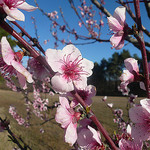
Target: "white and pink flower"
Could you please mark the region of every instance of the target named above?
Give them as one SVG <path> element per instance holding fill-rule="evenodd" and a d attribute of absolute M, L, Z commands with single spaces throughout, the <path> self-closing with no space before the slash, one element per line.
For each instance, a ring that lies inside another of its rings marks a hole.
<path fill-rule="evenodd" d="M 78 136 L 77 142 L 80 148 L 84 150 L 96 150 L 101 148 L 102 146 L 100 133 L 90 126 L 88 124 L 87 128 L 81 128 L 83 129 L 79 131 Z"/>
<path fill-rule="evenodd" d="M 150 99 L 144 99 L 140 101 L 141 106 L 134 107 L 129 110 L 129 116 L 131 120 L 135 125 L 132 126 L 131 132 L 131 136 L 137 141 L 141 140 L 142 141 L 150 140 L 150 117 L 149 119 L 150 115 Z"/>
<path fill-rule="evenodd" d="M 119 141 L 119 146 L 120 150 L 142 150 L 143 144 L 144 143 L 140 142 L 137 143 L 133 140 L 134 141 L 122 139 Z"/>
<path fill-rule="evenodd" d="M 57 109 L 55 118 L 56 122 L 60 123 L 62 128 L 66 129 L 65 130 L 65 141 L 71 145 L 71 146 L 76 142 L 77 138 L 77 121 L 78 121 L 80 117 L 80 113 L 79 112 L 75 112 L 70 106 L 68 101 L 66 97 L 59 97 L 60 104 Z"/>
<path fill-rule="evenodd" d="M 124 41 L 125 37 L 127 34 L 129 28 L 125 21 L 126 17 L 126 8 L 122 6 L 120 6 L 116 8 L 114 12 L 113 16 L 107 17 L 110 30 L 112 30 L 114 33 L 112 37 L 110 39 L 110 43 L 111 41 L 112 48 L 119 49 L 121 49 L 124 45 Z"/>
<path fill-rule="evenodd" d="M 49 76 L 49 74 L 42 64 L 35 58 L 32 58 L 28 60 L 28 68 L 29 72 L 33 75 L 34 78 L 42 81 L 47 77 Z"/>
<path fill-rule="evenodd" d="M 122 76 L 121 74 L 120 79 L 122 82 L 129 82 L 129 83 L 134 81 L 136 76 L 139 75 L 139 69 L 138 65 L 137 60 L 136 60 L 133 58 L 128 58 L 124 60 L 124 63 L 126 68 L 127 69 L 123 70 Z"/>
<path fill-rule="evenodd" d="M 72 46 L 71 44 L 64 47 L 63 50 L 47 49 L 46 54 L 46 59 L 49 64 L 56 73 L 52 78 L 51 81 L 53 89 L 57 92 L 63 93 L 72 91 L 73 89 L 74 91 L 74 85 L 81 84 L 81 83 L 84 84 L 87 82 L 87 77 L 89 77 L 92 73 L 92 69 L 94 66 L 93 62 L 90 61 L 84 58 L 83 59 L 80 52 L 73 44 Z"/>
<path fill-rule="evenodd" d="M 6 18 L 11 21 L 19 20 L 20 21 L 24 21 L 25 19 L 25 18 L 24 14 L 20 11 L 17 9 L 22 9 L 29 12 L 32 11 L 36 10 L 38 8 L 33 6 L 32 6 L 25 2 L 25 0 L 0 0 L 0 8 L 1 6 L 7 15 L 7 17 Z"/>
<path fill-rule="evenodd" d="M 21 63 L 22 58 L 23 56 L 22 52 L 14 52 L 11 48 L 6 38 L 7 37 L 2 37 L 1 42 L 1 48 L 2 58 L 0 58 L 0 70 L 2 74 L 6 75 L 10 75 L 10 76 L 14 74 L 17 75 L 19 82 L 22 88 L 23 87 L 25 90 L 26 86 L 26 80 L 30 83 L 32 83 L 33 82 L 32 75 L 25 69 Z"/>
<path fill-rule="evenodd" d="M 92 96 L 93 98 L 96 94 L 96 87 L 92 85 L 85 86 L 81 85 L 77 85 L 76 88 L 76 90 L 77 92 L 87 105 L 90 106 L 92 103 Z M 71 106 L 74 107 L 80 103 L 73 97 L 73 100 L 71 102 Z M 70 93 L 69 96 L 72 96 Z"/>
<path fill-rule="evenodd" d="M 128 84 L 137 80 L 138 80 L 139 76 L 139 69 L 138 65 L 137 60 L 136 60 L 133 58 L 128 58 L 124 60 L 124 62 L 126 69 L 124 70 L 123 71 L 122 75 L 120 76 L 121 84 L 119 88 L 121 89 L 119 90 L 126 94 L 128 94 L 128 90 L 127 86 Z"/>

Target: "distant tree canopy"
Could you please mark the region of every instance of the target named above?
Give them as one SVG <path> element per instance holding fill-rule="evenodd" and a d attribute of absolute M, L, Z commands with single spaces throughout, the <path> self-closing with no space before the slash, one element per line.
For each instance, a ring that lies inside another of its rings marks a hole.
<path fill-rule="evenodd" d="M 97 95 L 121 95 L 121 94 L 118 90 L 118 88 L 117 88 L 120 83 L 120 82 L 119 78 L 125 66 L 124 65 L 124 61 L 125 59 L 130 57 L 134 58 L 139 61 L 138 62 L 140 69 L 141 72 L 142 70 L 142 63 L 140 58 L 135 54 L 132 57 L 128 50 L 123 50 L 120 54 L 117 52 L 115 52 L 107 61 L 104 57 L 101 61 L 99 65 L 97 62 L 95 62 L 93 71 L 93 75 L 88 79 L 89 84 L 92 84 L 96 86 L 97 91 Z M 131 88 L 132 93 L 139 95 L 143 95 L 143 94 L 142 90 L 138 91 L 137 93 L 132 89 Z M 139 88 L 138 82 L 137 85 Z"/>

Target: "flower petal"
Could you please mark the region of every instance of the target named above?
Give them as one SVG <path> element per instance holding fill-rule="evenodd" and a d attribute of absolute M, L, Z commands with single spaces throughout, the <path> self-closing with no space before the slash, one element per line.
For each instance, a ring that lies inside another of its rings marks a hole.
<path fill-rule="evenodd" d="M 23 3 L 17 6 L 17 8 L 22 9 L 29 12 L 36 10 L 38 7 L 34 7 L 34 6 L 27 4 L 29 3 L 24 2 Z M 18 3 L 20 3 L 19 0 Z"/>
<path fill-rule="evenodd" d="M 135 142 L 133 139 L 133 141 L 122 139 L 119 141 L 119 146 L 120 150 L 142 150 L 143 145 L 142 141 Z"/>
<path fill-rule="evenodd" d="M 70 81 L 71 82 L 67 82 L 67 80 L 65 80 L 63 76 L 61 74 L 57 73 L 57 74 L 53 76 L 51 80 L 52 86 L 55 91 L 60 93 L 64 93 L 69 92 L 74 90 L 74 87 L 72 82 Z"/>
<path fill-rule="evenodd" d="M 65 141 L 71 145 L 69 146 L 74 146 L 72 145 L 76 142 L 77 138 L 77 132 L 76 127 L 77 129 L 77 124 L 70 123 L 66 130 L 65 137 Z"/>
<path fill-rule="evenodd" d="M 60 72 L 61 70 L 62 63 L 60 62 L 62 58 L 63 60 L 63 55 L 62 50 L 51 49 L 47 49 L 45 53 L 46 57 L 46 59 L 48 63 L 51 67 L 54 72 Z"/>
<path fill-rule="evenodd" d="M 93 137 L 97 142 L 98 143 L 101 145 L 102 144 L 100 140 L 101 137 L 100 136 L 99 132 L 98 132 L 93 128 L 89 126 L 88 125 L 89 130 L 93 133 Z"/>
<path fill-rule="evenodd" d="M 67 128 L 67 127 L 70 123 L 72 120 L 72 119 L 67 109 L 66 109 L 60 105 L 61 106 L 58 106 L 55 117 L 56 122 L 60 123 L 62 128 Z"/>
<path fill-rule="evenodd" d="M 142 123 L 142 124 L 146 122 L 145 120 L 148 119 L 149 114 L 148 111 L 141 106 L 136 106 L 138 107 L 132 107 L 129 111 L 129 116 L 133 123 Z"/>
<path fill-rule="evenodd" d="M 116 18 L 121 25 L 124 26 L 126 17 L 126 8 L 122 6 L 120 6 L 116 8 L 114 12 L 113 17 Z"/>
<path fill-rule="evenodd" d="M 11 8 L 10 10 L 8 6 L 4 4 L 3 7 L 4 10 L 8 16 L 16 20 L 23 21 L 25 21 L 25 17 L 23 13 L 16 8 Z M 8 17 L 8 19 L 9 19 L 9 18 Z"/>
<path fill-rule="evenodd" d="M 69 103 L 66 97 L 60 96 L 59 97 L 59 101 L 62 107 L 66 108 L 67 109 L 71 108 L 70 107 Z"/>
<path fill-rule="evenodd" d="M 15 21 L 15 19 L 10 17 L 11 16 L 7 16 L 6 19 L 10 21 Z"/>
<path fill-rule="evenodd" d="M 129 70 L 132 74 L 133 71 L 138 72 L 139 72 L 139 69 L 137 61 L 138 62 L 136 59 L 132 58 L 128 58 L 124 60 L 124 63 L 127 70 Z"/>
<path fill-rule="evenodd" d="M 11 62 L 11 65 L 20 73 L 25 76 L 26 80 L 30 83 L 32 83 L 33 82 L 32 75 L 23 67 L 21 63 L 14 60 Z"/>
<path fill-rule="evenodd" d="M 140 82 L 139 84 L 141 89 L 145 91 L 146 91 L 145 85 L 144 82 Z"/>
<path fill-rule="evenodd" d="M 83 76 L 82 76 L 79 78 L 81 79 L 73 82 L 75 86 L 76 87 L 78 88 L 76 89 L 85 89 L 85 88 L 87 85 L 87 78 Z"/>
<path fill-rule="evenodd" d="M 72 60 L 72 61 L 76 59 L 77 57 L 79 61 L 81 58 L 82 60 L 82 56 L 78 48 L 77 49 L 74 45 L 70 44 L 66 46 L 62 49 L 63 56 L 66 56 L 64 55 L 68 56 L 68 54 L 70 58 L 68 59 L 71 60 Z"/>
<path fill-rule="evenodd" d="M 85 72 L 86 70 L 86 75 L 84 76 L 88 77 L 92 75 L 92 70 L 94 67 L 94 63 L 91 61 L 84 58 L 83 58 L 82 62 L 82 66 L 84 70 Z"/>
<path fill-rule="evenodd" d="M 27 89 L 26 80 L 24 76 L 20 73 L 17 71 L 17 75 L 20 85 L 24 90 Z"/>
<path fill-rule="evenodd" d="M 83 128 L 83 129 L 79 131 L 78 135 L 77 142 L 80 147 L 84 149 L 88 149 L 88 146 L 92 143 L 93 143 L 92 133 L 89 129 L 85 128 Z"/>
<path fill-rule="evenodd" d="M 123 26 L 119 23 L 117 19 L 111 16 L 106 18 L 108 19 L 108 23 L 110 30 L 111 30 L 115 33 L 117 33 L 119 31 L 123 30 Z"/>
<path fill-rule="evenodd" d="M 129 71 L 125 69 L 124 71 L 123 69 L 123 72 L 120 77 L 120 80 L 123 82 L 130 81 L 128 82 L 133 82 L 134 80 L 134 75 L 129 72 Z"/>
<path fill-rule="evenodd" d="M 118 33 L 114 34 L 110 39 L 110 42 L 113 47 L 111 48 L 117 48 L 120 44 L 121 41 L 123 37 L 123 35 L 118 35 Z M 121 46 L 123 46 L 122 43 Z"/>
<path fill-rule="evenodd" d="M 117 50 L 121 49 L 122 47 L 123 49 L 124 43 L 124 39 L 122 37 L 122 39 L 119 43 L 115 48 Z"/>
<path fill-rule="evenodd" d="M 140 103 L 144 109 L 145 108 L 150 114 L 150 99 L 146 99 L 148 98 L 141 100 Z"/>
<path fill-rule="evenodd" d="M 89 97 L 94 97 L 96 94 L 96 87 L 92 85 L 88 85 L 85 90 L 88 91 L 89 95 Z"/>
<path fill-rule="evenodd" d="M 11 65 L 11 61 L 13 60 L 15 55 L 14 54 L 13 50 L 11 48 L 9 43 L 6 38 L 7 37 L 2 37 L 1 42 L 1 46 L 2 56 L 4 61 L 7 65 Z"/>
<path fill-rule="evenodd" d="M 136 141 L 141 141 L 139 140 L 143 141 L 148 140 L 150 139 L 150 129 L 148 124 L 136 124 L 132 127 L 131 131 L 131 135 L 134 139 Z"/>

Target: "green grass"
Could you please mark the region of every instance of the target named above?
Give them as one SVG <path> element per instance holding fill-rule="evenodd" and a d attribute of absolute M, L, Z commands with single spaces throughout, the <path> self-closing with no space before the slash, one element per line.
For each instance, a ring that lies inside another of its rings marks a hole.
<path fill-rule="evenodd" d="M 0 117 L 9 119 L 12 132 L 14 132 L 16 136 L 21 136 L 25 143 L 27 143 L 32 149 L 33 150 L 64 150 L 71 149 L 68 144 L 64 142 L 64 133 L 63 129 L 61 129 L 59 124 L 56 123 L 54 119 L 48 122 L 41 126 L 42 125 L 40 125 L 43 121 L 33 115 L 31 122 L 32 126 L 28 128 L 26 128 L 17 124 L 17 123 L 8 112 L 9 106 L 11 105 L 16 107 L 18 112 L 25 118 L 26 114 L 23 96 L 21 93 L 11 92 L 13 91 L 0 90 Z M 102 124 L 107 130 L 110 134 L 113 134 L 114 130 L 117 130 L 117 126 L 113 122 L 113 116 L 111 111 L 108 107 L 107 108 L 105 103 L 101 101 L 102 96 L 97 96 L 93 98 L 93 102 L 92 109 Z M 0 133 L 0 150 L 11 150 L 14 146 L 13 142 L 8 141 L 8 136 L 7 138 L 8 133 L 6 131 Z M 128 100 L 124 97 L 108 97 L 107 103 L 114 103 L 114 108 L 122 108 L 124 111 Z M 49 100 L 51 104 L 56 100 L 58 100 L 58 96 L 57 95 L 53 97 L 49 96 Z M 49 111 L 48 116 L 49 114 L 49 118 L 53 118 L 55 114 L 55 110 L 51 111 Z M 40 128 L 42 128 L 46 131 L 42 135 L 40 132 Z M 125 117 L 127 117 L 127 113 L 125 110 Z M 32 99 L 32 94 L 30 94 L 30 99 Z M 136 101 L 139 102 L 139 100 Z"/>

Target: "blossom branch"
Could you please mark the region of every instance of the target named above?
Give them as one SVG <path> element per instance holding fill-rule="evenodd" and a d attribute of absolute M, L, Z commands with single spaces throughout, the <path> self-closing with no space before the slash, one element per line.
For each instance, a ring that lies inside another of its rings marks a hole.
<path fill-rule="evenodd" d="M 13 21 L 11 22 L 15 25 L 22 31 L 23 35 L 26 35 L 34 44 L 44 55 L 45 53 L 45 51 L 44 50 L 41 46 L 37 40 L 38 39 L 33 38 L 20 26 L 17 22 Z"/>
<path fill-rule="evenodd" d="M 138 29 L 138 35 L 135 35 L 135 36 L 137 39 L 139 43 L 141 50 L 143 60 L 143 64 L 145 79 L 145 84 L 147 92 L 147 97 L 150 98 L 150 88 L 149 75 L 148 64 L 146 51 L 145 46 L 143 34 L 142 27 L 141 16 L 140 11 L 139 0 L 134 0 L 134 4 L 136 16 L 136 21 Z"/>
<path fill-rule="evenodd" d="M 63 11 L 62 13 L 61 8 L 60 10 L 61 16 L 67 28 L 65 28 L 65 31 L 70 34 L 75 35 L 75 36 L 77 39 L 86 40 L 92 40 L 92 42 L 88 42 L 74 43 L 71 42 L 72 44 L 77 45 L 91 44 L 97 42 L 95 41 L 102 42 L 110 42 L 109 40 L 105 39 L 101 39 L 96 37 L 90 36 L 90 37 L 83 35 L 81 35 L 76 32 L 74 32 L 75 30 L 70 28 L 69 24 L 67 23 L 63 15 Z M 49 20 L 53 22 L 55 22 L 55 25 L 56 23 L 59 28 L 63 27 L 58 23 L 59 22 L 53 21 L 53 19 L 49 17 L 48 13 L 47 13 L 42 9 L 40 8 L 36 0 L 34 0 L 35 3 L 38 8 L 42 13 L 44 15 L 47 17 L 48 17 Z M 56 40 L 61 42 L 63 40 L 58 39 L 58 37 L 56 34 L 54 37 Z M 71 43 L 69 42 L 63 42 L 66 44 Z M 51 31 L 51 32 L 53 36 L 52 29 Z M 90 32 L 88 29 L 87 30 Z"/>
<path fill-rule="evenodd" d="M 107 17 L 112 16 L 107 9 L 102 6 L 97 0 L 91 0 L 92 3 L 106 15 Z M 121 0 L 119 0 L 119 3 L 127 9 L 127 11 L 133 20 L 136 21 L 136 17 L 135 16 L 132 12 L 130 8 Z M 150 37 L 150 33 L 142 24 L 142 29 L 145 34 Z M 129 39 L 132 39 L 127 36 L 126 39 L 128 41 L 133 44 L 133 45 L 139 49 L 140 49 L 139 46 L 135 46 L 137 45 L 133 43 L 135 42 L 131 42 L 134 41 Z M 149 47 L 149 43 L 147 41 L 146 43 L 148 43 L 145 45 Z"/>
<path fill-rule="evenodd" d="M 71 91 L 71 93 L 78 101 L 83 107 L 87 112 L 87 113 L 89 116 L 89 117 L 95 124 L 103 135 L 108 142 L 111 147 L 113 150 L 117 150 L 118 149 L 114 143 L 105 129 L 101 124 L 97 118 L 92 111 L 91 108 L 88 107 L 88 106 L 76 91 L 74 90 L 75 91 Z"/>

